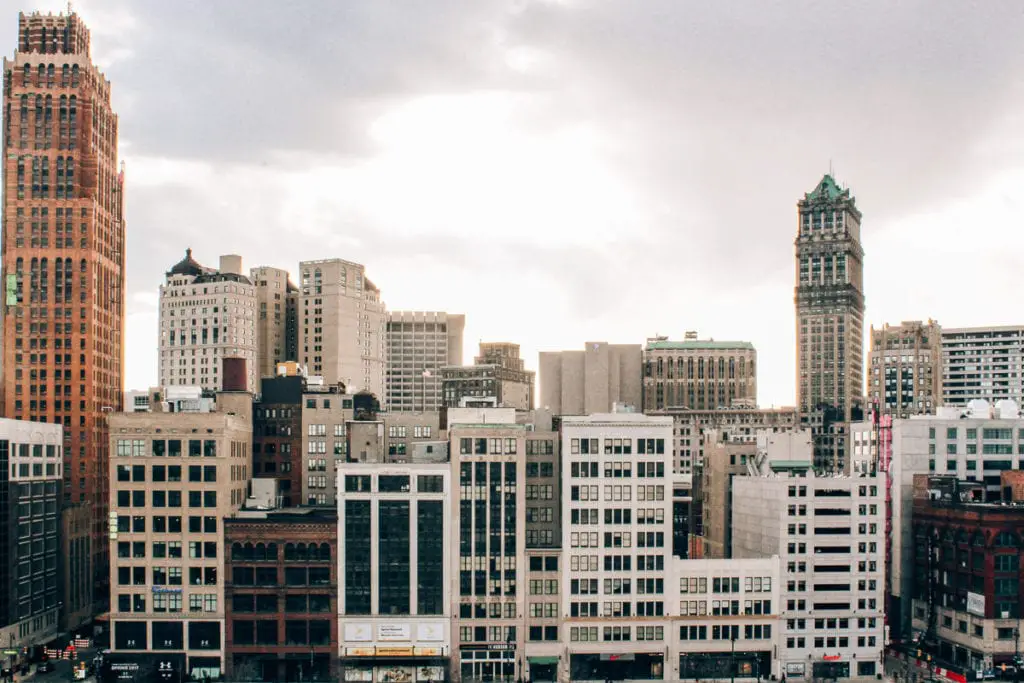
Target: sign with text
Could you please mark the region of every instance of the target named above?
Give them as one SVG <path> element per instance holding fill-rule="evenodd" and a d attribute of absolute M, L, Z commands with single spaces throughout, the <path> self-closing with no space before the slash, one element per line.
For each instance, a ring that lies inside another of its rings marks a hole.
<path fill-rule="evenodd" d="M 411 633 L 410 624 L 406 623 L 382 623 L 378 625 L 377 640 L 384 641 L 409 641 Z"/>
<path fill-rule="evenodd" d="M 981 617 L 985 617 L 985 599 L 984 595 L 980 595 L 972 592 L 967 592 L 967 612 L 970 614 Z"/>

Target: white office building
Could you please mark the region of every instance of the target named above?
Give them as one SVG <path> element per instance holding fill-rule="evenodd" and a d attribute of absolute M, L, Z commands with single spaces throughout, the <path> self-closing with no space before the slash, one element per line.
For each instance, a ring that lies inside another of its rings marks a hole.
<path fill-rule="evenodd" d="M 1024 326 L 956 328 L 943 329 L 941 335 L 942 373 L 942 400 L 945 405 L 966 406 L 972 399 L 982 399 L 994 402 L 1004 399 L 1011 399 L 1020 404 L 1024 401 Z"/>
<path fill-rule="evenodd" d="M 339 544 L 339 633 L 341 661 L 348 681 L 385 681 L 398 672 L 409 677 L 400 680 L 444 681 L 451 652 L 450 626 L 451 585 L 449 558 L 452 551 L 450 464 L 444 463 L 346 463 L 339 466 L 338 534 Z"/>
<path fill-rule="evenodd" d="M 673 424 L 672 417 L 653 417 L 632 413 L 612 413 L 562 419 L 562 544 L 563 548 L 562 589 L 563 636 L 567 649 L 560 680 L 666 678 L 666 646 L 672 639 L 670 628 L 678 606 L 667 595 L 672 559 L 672 496 L 671 485 Z"/>
<path fill-rule="evenodd" d="M 220 256 L 219 270 L 202 266 L 192 258 L 192 250 L 188 249 L 185 257 L 166 272 L 166 281 L 159 289 L 160 306 L 159 321 L 159 373 L 161 386 L 198 386 L 215 392 L 223 388 L 222 360 L 226 357 L 246 359 L 247 391 L 257 392 L 256 288 L 242 270 L 242 258 L 236 255 Z"/>
<path fill-rule="evenodd" d="M 819 477 L 809 474 L 801 476 L 776 475 L 736 477 L 733 482 L 732 545 L 734 558 L 779 556 L 782 565 L 780 581 L 780 623 L 784 626 L 779 638 L 781 672 L 788 678 L 827 678 L 840 679 L 873 677 L 880 672 L 885 641 L 884 622 L 885 555 L 883 526 L 885 498 L 883 478 L 872 476 L 837 476 Z"/>

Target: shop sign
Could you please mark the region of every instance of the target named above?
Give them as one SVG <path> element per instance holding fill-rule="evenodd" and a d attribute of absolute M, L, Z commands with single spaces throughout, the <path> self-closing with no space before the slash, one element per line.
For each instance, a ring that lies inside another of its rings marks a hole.
<path fill-rule="evenodd" d="M 787 663 L 785 668 L 788 675 L 803 676 L 805 672 L 805 664 L 797 662 L 799 663 Z"/>
<path fill-rule="evenodd" d="M 413 655 L 413 647 L 376 647 L 376 655 L 382 657 L 407 657 Z"/>
<path fill-rule="evenodd" d="M 376 655 L 375 648 L 371 647 L 347 647 L 345 651 L 346 656 L 355 657 L 371 657 Z"/>
<path fill-rule="evenodd" d="M 442 656 L 442 648 L 430 647 L 417 647 L 413 649 L 416 656 Z"/>
<path fill-rule="evenodd" d="M 378 640 L 385 641 L 410 641 L 411 629 L 409 623 L 400 624 L 386 623 L 378 624 Z"/>

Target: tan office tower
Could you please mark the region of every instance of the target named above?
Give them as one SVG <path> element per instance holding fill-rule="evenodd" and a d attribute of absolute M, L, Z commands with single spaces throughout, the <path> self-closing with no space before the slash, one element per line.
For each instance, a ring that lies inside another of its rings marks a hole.
<path fill-rule="evenodd" d="M 917 321 L 903 322 L 897 326 L 884 325 L 881 329 L 871 328 L 871 344 L 869 356 L 868 396 L 872 405 L 877 405 L 883 413 L 902 418 L 920 414 L 933 414 L 936 407 L 942 404 L 942 330 L 936 321 L 929 320 L 927 324 Z"/>
<path fill-rule="evenodd" d="M 798 234 L 795 241 L 796 265 L 795 305 L 796 309 L 798 409 L 805 424 L 810 427 L 815 439 L 815 468 L 825 471 L 843 471 L 845 467 L 849 422 L 861 419 L 863 412 L 863 250 L 860 239 L 861 214 L 849 189 L 840 188 L 830 175 L 825 175 L 815 189 L 798 202 Z"/>
<path fill-rule="evenodd" d="M 438 411 L 442 406 L 442 367 L 462 365 L 465 315 L 440 312 L 395 311 L 387 313 L 387 357 L 386 380 L 387 410 L 391 412 L 426 411 Z"/>
<path fill-rule="evenodd" d="M 640 408 L 642 400 L 641 371 L 642 367 L 642 347 L 638 344 L 609 344 L 605 342 L 587 342 L 583 350 L 552 352 L 540 352 L 539 357 L 540 407 L 556 415 L 586 415 L 611 412 L 616 403 Z"/>
<path fill-rule="evenodd" d="M 90 32 L 77 14 L 19 14 L 18 43 L 13 59 L 4 59 L 4 124 L 2 269 L 5 289 L 3 317 L 3 413 L 6 417 L 64 425 L 64 502 L 89 505 L 97 596 L 106 591 L 108 412 L 121 410 L 123 398 L 124 266 L 123 174 L 117 166 L 118 120 L 110 106 L 111 85 L 90 59 Z"/>
<path fill-rule="evenodd" d="M 242 261 L 239 255 L 225 255 L 220 257 L 219 269 L 204 267 L 192 258 L 192 249 L 187 249 L 184 258 L 172 266 L 166 274 L 166 282 L 160 287 L 159 356 L 159 376 L 161 386 L 197 386 L 217 392 L 223 387 L 224 378 L 220 371 L 223 358 L 244 358 L 247 375 L 247 390 L 254 394 L 258 388 L 256 362 L 256 289 L 247 276 L 242 274 Z"/>
<path fill-rule="evenodd" d="M 364 265 L 337 259 L 300 262 L 299 361 L 306 365 L 310 375 L 323 377 L 325 385 L 344 383 L 349 392 L 370 391 L 383 403 L 385 399 L 384 369 L 385 365 L 385 307 L 377 287 L 366 277 Z"/>
<path fill-rule="evenodd" d="M 256 328 L 257 356 L 257 377 L 275 377 L 277 363 L 297 360 L 297 334 L 298 288 L 292 283 L 286 270 L 265 266 L 250 269 L 250 278 L 256 288 L 257 309 Z"/>
<path fill-rule="evenodd" d="M 716 410 L 734 408 L 755 408 L 757 404 L 756 368 L 758 355 L 751 342 L 703 340 L 697 339 L 696 332 L 687 332 L 685 341 L 670 341 L 665 337 L 649 338 L 644 353 L 643 386 L 644 390 L 643 405 L 645 412 L 677 407 L 698 410 Z"/>

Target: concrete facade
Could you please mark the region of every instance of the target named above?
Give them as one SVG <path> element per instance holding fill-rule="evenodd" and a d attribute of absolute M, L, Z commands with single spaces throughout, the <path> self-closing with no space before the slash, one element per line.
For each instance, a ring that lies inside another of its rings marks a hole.
<path fill-rule="evenodd" d="M 451 548 L 450 565 L 453 569 L 451 648 L 452 681 L 486 678 L 510 683 L 518 678 L 528 679 L 528 671 L 523 670 L 526 635 L 526 591 L 521 588 L 527 584 L 526 545 L 526 516 L 520 512 L 526 508 L 525 465 L 526 440 L 531 435 L 527 426 L 515 423 L 515 411 L 508 409 L 457 410 L 449 412 L 449 434 L 451 446 L 451 479 L 459 482 L 459 494 L 451 498 L 453 538 L 460 539 Z"/>
<path fill-rule="evenodd" d="M 323 391 L 314 391 L 309 386 L 302 395 L 301 424 L 302 445 L 301 450 L 302 489 L 301 504 L 334 507 L 337 493 L 337 469 L 346 459 L 350 451 L 350 428 L 354 414 L 354 397 L 337 387 L 320 387 Z"/>
<path fill-rule="evenodd" d="M 796 408 L 788 407 L 776 408 L 738 408 L 719 410 L 668 409 L 657 411 L 646 411 L 649 415 L 670 416 L 674 419 L 673 464 L 674 471 L 679 474 L 697 473 L 704 460 L 705 434 L 708 430 L 718 430 L 722 439 L 735 442 L 755 443 L 758 433 L 764 430 L 780 432 L 796 429 L 799 424 Z"/>
<path fill-rule="evenodd" d="M 245 502 L 250 475 L 252 434 L 252 397 L 246 393 L 219 393 L 213 410 L 115 414 L 111 416 L 111 486 L 109 536 L 114 551 L 111 555 L 112 594 L 110 615 L 112 652 L 118 656 L 150 655 L 155 649 L 170 656 L 168 666 L 184 668 L 182 674 L 218 676 L 223 672 L 225 595 L 223 519 L 235 513 Z"/>
<path fill-rule="evenodd" d="M 367 276 L 363 265 L 339 259 L 300 262 L 300 307 L 298 313 L 298 360 L 307 367 L 310 375 L 322 377 L 326 385 L 343 383 L 350 392 L 369 391 L 383 401 L 386 395 L 385 378 L 385 306 L 379 290 Z"/>
<path fill-rule="evenodd" d="M 902 322 L 899 326 L 886 325 L 879 329 L 871 328 L 870 337 L 868 397 L 873 405 L 877 404 L 887 414 L 904 419 L 911 415 L 933 413 L 942 402 L 942 378 L 941 327 L 930 319 L 926 324 L 919 321 Z"/>
<path fill-rule="evenodd" d="M 249 277 L 255 287 L 256 295 L 256 336 L 257 356 L 255 368 L 257 378 L 272 377 L 277 374 L 277 363 L 298 360 L 298 288 L 292 283 L 287 270 L 266 266 L 250 268 Z"/>
<path fill-rule="evenodd" d="M 667 597 L 666 583 L 672 579 L 672 519 L 671 462 L 672 418 L 629 413 L 618 413 L 562 418 L 563 487 L 562 506 L 563 589 L 562 596 L 563 631 L 568 633 L 566 652 L 561 664 L 563 674 L 568 680 L 622 678 L 666 678 L 666 630 L 670 629 L 676 606 Z M 607 654 L 630 654 L 620 663 L 610 662 Z"/>
<path fill-rule="evenodd" d="M 991 402 L 1008 399 L 1024 406 L 1024 378 L 1020 370 L 1024 363 L 1024 326 L 1004 326 L 1000 327 L 952 328 L 942 329 L 942 400 L 945 405 L 965 406 L 973 399 L 982 399 Z"/>
<path fill-rule="evenodd" d="M 640 408 L 642 404 L 642 347 L 637 344 L 609 344 L 605 342 L 587 342 L 582 351 L 539 352 L 539 406 L 555 415 L 585 415 L 611 412 L 616 404 L 625 404 Z"/>
<path fill-rule="evenodd" d="M 442 381 L 442 367 L 462 365 L 463 361 L 463 339 L 465 323 L 465 315 L 437 312 L 388 311 L 387 316 L 387 328 L 386 407 L 389 412 L 427 412 L 440 410 L 443 404 Z"/>
<path fill-rule="evenodd" d="M 757 404 L 757 386 L 756 381 L 757 355 L 752 343 L 739 341 L 698 340 L 693 333 L 685 341 L 673 341 L 660 337 L 649 340 L 644 350 L 643 383 L 643 407 L 645 412 L 676 408 L 699 410 L 716 410 L 732 408 L 755 408 Z"/>
<path fill-rule="evenodd" d="M 481 342 L 479 355 L 475 357 L 473 366 L 444 367 L 442 371 L 442 388 L 445 408 L 474 407 L 486 407 L 512 408 L 522 411 L 533 411 L 535 372 L 525 369 L 524 361 L 520 357 L 520 348 L 518 344 L 503 342 Z"/>
<path fill-rule="evenodd" d="M 248 392 L 255 393 L 258 389 L 256 319 L 256 289 L 246 275 L 242 274 L 241 257 L 233 255 L 221 256 L 218 270 L 203 266 L 193 259 L 191 249 L 186 249 L 186 257 L 167 270 L 165 283 L 159 289 L 160 308 L 159 333 L 159 374 L 161 386 L 199 386 L 207 390 L 218 391 L 225 385 L 221 370 L 223 358 L 245 358 Z"/>
<path fill-rule="evenodd" d="M 733 557 L 740 558 L 780 556 L 784 583 L 780 592 L 780 619 L 786 622 L 784 641 L 780 640 L 780 663 L 787 678 L 866 678 L 881 673 L 884 647 L 885 558 L 884 537 L 885 480 L 876 476 L 842 476 L 814 477 L 813 473 L 805 476 L 776 475 L 737 477 L 733 480 Z"/>
<path fill-rule="evenodd" d="M 798 228 L 795 246 L 796 366 L 797 400 L 800 416 L 810 418 L 817 412 L 819 417 L 805 422 L 816 437 L 816 467 L 823 471 L 844 472 L 848 438 L 846 425 L 863 417 L 863 317 L 864 313 L 863 252 L 860 231 L 861 214 L 849 189 L 839 187 L 830 175 L 825 175 L 813 191 L 805 194 L 798 204 Z"/>

